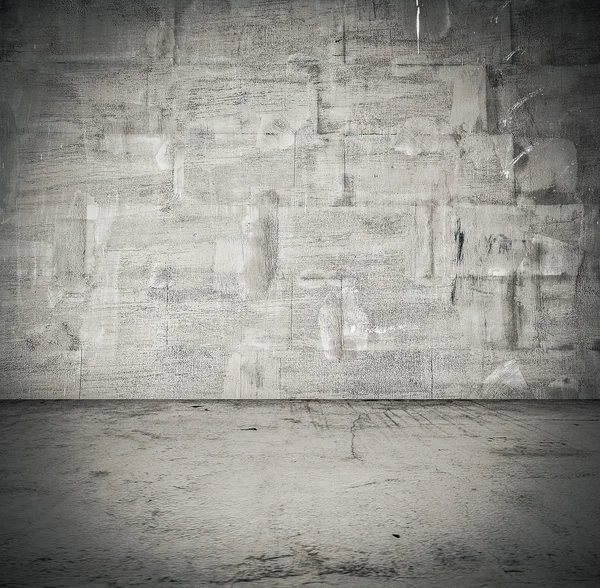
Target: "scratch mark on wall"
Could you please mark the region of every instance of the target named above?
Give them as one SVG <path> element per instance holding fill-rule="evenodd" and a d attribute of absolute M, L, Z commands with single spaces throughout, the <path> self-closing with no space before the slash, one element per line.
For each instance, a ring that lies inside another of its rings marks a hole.
<path fill-rule="evenodd" d="M 514 104 L 509 109 L 506 116 L 501 120 L 502 126 L 507 126 L 512 119 L 516 111 L 523 106 L 530 100 L 535 97 L 543 93 L 542 87 L 536 90 L 531 92 L 519 100 Z"/>
<path fill-rule="evenodd" d="M 339 286 L 340 278 L 336 273 L 319 270 L 304 270 L 298 277 L 298 284 L 305 289 L 314 289 L 326 286 L 334 288 Z"/>
<path fill-rule="evenodd" d="M 509 62 L 516 56 L 518 56 L 524 53 L 525 51 L 526 50 L 521 47 L 517 47 L 517 48 L 513 50 L 504 57 L 504 61 Z"/>
<path fill-rule="evenodd" d="M 510 177 L 511 171 L 515 164 L 519 161 L 525 156 L 533 150 L 535 144 L 531 144 L 509 162 L 507 166 L 503 169 L 503 173 L 507 179 Z"/>

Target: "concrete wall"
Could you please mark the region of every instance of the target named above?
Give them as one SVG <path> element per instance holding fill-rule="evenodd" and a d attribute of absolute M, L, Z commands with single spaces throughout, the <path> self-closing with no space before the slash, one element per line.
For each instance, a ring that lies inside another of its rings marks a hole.
<path fill-rule="evenodd" d="M 3 0 L 0 36 L 0 293 L 1 301 L 0 381 L 2 397 L 87 398 L 445 398 L 449 397 L 518 398 L 596 397 L 600 380 L 600 202 L 600 40 L 600 4 L 581 0 L 190 0 L 175 2 L 164 0 Z"/>

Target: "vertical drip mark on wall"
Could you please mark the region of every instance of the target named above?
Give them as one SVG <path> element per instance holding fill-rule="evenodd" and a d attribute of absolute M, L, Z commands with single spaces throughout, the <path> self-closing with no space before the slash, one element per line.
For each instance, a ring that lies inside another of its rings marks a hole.
<path fill-rule="evenodd" d="M 80 356 L 79 377 L 79 388 L 78 399 L 81 400 L 82 386 L 82 375 L 83 353 L 83 343 L 80 343 Z"/>
<path fill-rule="evenodd" d="M 455 240 L 457 244 L 457 255 L 456 259 L 457 263 L 461 263 L 463 256 L 463 249 L 465 238 L 465 234 L 461 227 L 461 222 L 459 218 L 456 224 L 456 228 L 454 236 Z"/>
<path fill-rule="evenodd" d="M 294 132 L 293 147 L 293 205 L 296 206 L 297 202 L 297 197 L 296 188 L 297 184 L 296 177 L 296 167 L 297 145 L 297 140 L 296 131 Z"/>
<path fill-rule="evenodd" d="M 506 336 L 509 349 L 514 350 L 518 348 L 520 316 L 520 305 L 517 299 L 517 294 L 518 276 L 516 271 L 511 273 L 508 277 L 507 285 L 506 302 L 508 306 L 508 319 L 506 323 Z"/>
<path fill-rule="evenodd" d="M 343 276 L 340 276 L 340 282 L 339 305 L 339 321 L 340 343 L 340 349 L 341 357 L 345 356 L 344 355 L 344 295 L 343 280 Z"/>
<path fill-rule="evenodd" d="M 459 264 L 463 261 L 463 250 L 465 239 L 465 234 L 462 229 L 460 217 L 456 222 L 456 229 L 454 234 L 454 238 L 456 243 L 456 263 Z M 450 301 L 453 306 L 456 302 L 456 295 L 458 280 L 458 272 L 454 278 L 451 291 L 450 297 Z"/>
<path fill-rule="evenodd" d="M 334 201 L 333 206 L 354 206 L 356 205 L 354 177 L 347 173 L 347 157 L 346 136 L 342 134 L 342 195 Z"/>
<path fill-rule="evenodd" d="M 165 345 L 168 349 L 169 343 L 169 284 L 167 281 L 165 296 L 166 300 L 165 305 Z"/>
<path fill-rule="evenodd" d="M 266 296 L 271 284 L 276 278 L 278 266 L 279 237 L 278 212 L 279 198 L 276 192 L 271 190 L 257 195 L 253 204 L 248 207 L 248 213 L 242 222 L 242 243 L 245 295 L 252 298 L 261 298 Z"/>
<path fill-rule="evenodd" d="M 435 274 L 435 235 L 434 231 L 435 215 L 435 202 L 432 198 L 430 205 L 429 233 L 429 247 L 430 251 L 429 268 L 429 277 L 433 279 Z"/>
<path fill-rule="evenodd" d="M 532 276 L 535 311 L 536 317 L 540 317 L 543 309 L 542 290 L 542 257 L 543 253 L 542 244 L 538 242 L 534 242 L 534 260 L 535 266 Z M 537 346 L 541 347 L 541 336 L 538 319 L 535 322 L 535 329 L 537 342 Z"/>
<path fill-rule="evenodd" d="M 584 287 L 583 285 L 585 277 L 586 259 L 586 251 L 582 250 L 581 260 L 576 273 L 575 280 L 575 291 L 574 302 L 576 306 L 583 300 L 584 294 Z"/>
<path fill-rule="evenodd" d="M 431 348 L 430 349 L 430 399 L 434 399 L 434 376 L 433 357 L 433 352 Z"/>
<path fill-rule="evenodd" d="M 342 137 L 342 162 L 343 184 L 343 196 L 345 197 L 346 193 L 347 185 L 346 160 L 346 146 L 345 133 Z"/>
<path fill-rule="evenodd" d="M 317 87 L 316 92 L 316 119 L 315 123 L 316 129 L 316 135 L 321 134 L 321 127 L 320 114 L 322 106 L 322 100 L 321 89 Z"/>
<path fill-rule="evenodd" d="M 535 306 L 536 312 L 541 312 L 542 308 L 542 291 L 541 287 L 542 269 L 542 254 L 543 256 L 542 244 L 538 242 L 534 242 L 534 256 L 535 268 L 533 272 Z"/>
<path fill-rule="evenodd" d="M 17 165 L 18 147 L 18 136 L 16 122 L 13 112 L 8 102 L 0 101 L 0 209 L 5 211 L 12 206 L 16 192 Z"/>
<path fill-rule="evenodd" d="M 291 279 L 290 302 L 290 334 L 289 338 L 290 342 L 290 351 L 294 350 L 293 349 L 293 298 L 294 292 L 293 288 L 294 282 L 294 275 Z"/>
<path fill-rule="evenodd" d="M 346 6 L 344 1 L 342 17 L 342 47 L 343 63 L 346 64 L 347 43 L 346 36 L 346 18 L 345 14 Z"/>
<path fill-rule="evenodd" d="M 456 302 L 456 293 L 458 276 L 455 276 L 454 280 L 453 280 L 450 298 L 451 303 L 453 306 Z"/>
<path fill-rule="evenodd" d="M 416 0 L 416 25 L 417 45 L 417 49 L 419 55 L 420 53 L 420 7 L 419 0 Z"/>

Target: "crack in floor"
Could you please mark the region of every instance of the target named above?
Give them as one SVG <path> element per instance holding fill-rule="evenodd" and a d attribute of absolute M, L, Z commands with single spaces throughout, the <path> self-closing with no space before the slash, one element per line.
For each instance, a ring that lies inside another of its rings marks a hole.
<path fill-rule="evenodd" d="M 350 451 L 353 459 L 357 459 L 362 461 L 362 457 L 361 457 L 356 454 L 355 447 L 356 427 L 357 429 L 358 424 L 364 415 L 361 414 L 353 421 L 350 430 L 351 438 Z"/>

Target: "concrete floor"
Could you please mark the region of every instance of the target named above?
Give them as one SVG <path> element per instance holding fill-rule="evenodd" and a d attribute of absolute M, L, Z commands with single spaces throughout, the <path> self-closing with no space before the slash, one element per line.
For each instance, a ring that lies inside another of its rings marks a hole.
<path fill-rule="evenodd" d="M 400 402 L 25 402 L 0 403 L 0 585 L 47 587 L 205 586 L 476 587 L 600 587 L 600 504 L 598 488 L 600 469 L 600 402 L 456 402 L 434 403 Z"/>

